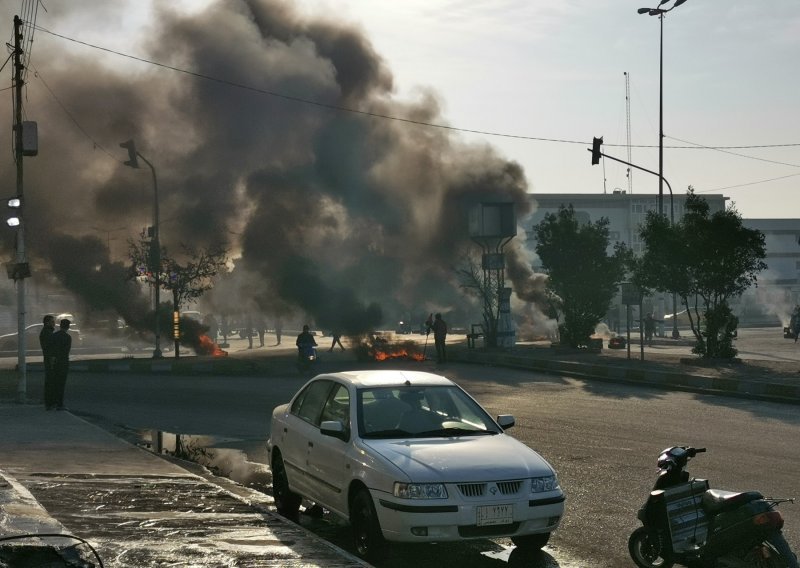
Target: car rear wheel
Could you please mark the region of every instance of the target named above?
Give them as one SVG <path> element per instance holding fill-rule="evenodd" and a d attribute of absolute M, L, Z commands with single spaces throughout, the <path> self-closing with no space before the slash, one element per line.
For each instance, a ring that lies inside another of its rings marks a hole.
<path fill-rule="evenodd" d="M 531 550 L 544 548 L 543 547 L 548 543 L 551 533 L 544 533 L 540 534 L 535 534 L 512 537 L 512 541 L 517 548 Z"/>
<path fill-rule="evenodd" d="M 353 532 L 354 544 L 358 555 L 368 561 L 379 560 L 385 553 L 386 543 L 383 537 L 376 511 L 371 496 L 366 488 L 362 488 L 356 494 L 353 499 L 350 512 L 350 520 Z"/>
<path fill-rule="evenodd" d="M 279 452 L 274 458 L 272 464 L 273 486 L 273 496 L 278 513 L 294 521 L 299 520 L 299 508 L 302 500 L 300 496 L 290 490 L 285 467 L 282 457 Z"/>

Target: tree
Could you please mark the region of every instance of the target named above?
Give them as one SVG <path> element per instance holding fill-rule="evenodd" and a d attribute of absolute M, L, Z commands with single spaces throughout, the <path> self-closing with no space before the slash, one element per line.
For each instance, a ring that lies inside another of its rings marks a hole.
<path fill-rule="evenodd" d="M 732 342 L 739 321 L 729 307 L 730 299 L 740 296 L 747 288 L 757 283 L 757 274 L 768 266 L 763 261 L 766 255 L 765 237 L 760 231 L 743 227 L 741 215 L 733 207 L 711 214 L 707 201 L 696 195 L 690 185 L 683 220 L 671 226 L 664 216 L 650 211 L 639 233 L 647 248 L 637 270 L 637 277 L 649 288 L 663 292 L 674 292 L 679 296 L 687 311 L 692 331 L 697 341 L 693 351 L 703 357 L 716 358 L 733 358 L 737 352 Z"/>
<path fill-rule="evenodd" d="M 491 277 L 491 271 L 484 270 L 480 260 L 471 255 L 465 255 L 460 266 L 456 270 L 463 288 L 480 300 L 482 308 L 484 339 L 487 347 L 497 347 L 497 338 L 499 314 L 499 298 L 501 282 Z"/>
<path fill-rule="evenodd" d="M 206 249 L 198 249 L 181 243 L 181 260 L 168 255 L 166 249 L 162 247 L 159 255 L 153 249 L 152 243 L 143 233 L 138 240 L 129 242 L 129 256 L 131 260 L 131 267 L 129 275 L 130 279 L 143 279 L 151 286 L 156 285 L 154 276 L 159 269 L 161 288 L 172 293 L 174 311 L 178 312 L 185 304 L 197 301 L 204 293 L 212 288 L 214 279 L 227 263 L 227 251 L 220 247 L 210 247 Z M 179 339 L 175 340 L 176 357 L 179 357 Z"/>
<path fill-rule="evenodd" d="M 561 342 L 576 347 L 587 344 L 597 325 L 606 314 L 623 276 L 627 249 L 622 243 L 615 243 L 613 255 L 608 255 L 609 241 L 608 218 L 602 218 L 594 223 L 579 223 L 572 205 L 568 207 L 561 206 L 557 214 L 548 213 L 542 222 L 534 227 L 537 242 L 536 251 L 549 278 L 547 286 L 560 300 L 564 319 L 559 328 Z"/>

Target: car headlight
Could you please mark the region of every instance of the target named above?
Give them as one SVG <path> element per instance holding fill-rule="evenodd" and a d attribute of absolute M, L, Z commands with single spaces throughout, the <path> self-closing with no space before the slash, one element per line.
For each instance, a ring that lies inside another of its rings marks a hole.
<path fill-rule="evenodd" d="M 393 492 L 395 497 L 407 499 L 447 499 L 448 495 L 444 484 L 438 483 L 407 483 L 395 482 Z"/>
<path fill-rule="evenodd" d="M 551 475 L 549 476 L 533 478 L 531 480 L 531 493 L 538 493 L 552 491 L 560 488 L 558 480 L 556 475 Z"/>

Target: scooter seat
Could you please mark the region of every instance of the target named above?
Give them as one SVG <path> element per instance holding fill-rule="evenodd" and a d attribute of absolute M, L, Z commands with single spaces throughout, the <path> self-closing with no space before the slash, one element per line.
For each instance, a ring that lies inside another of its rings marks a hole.
<path fill-rule="evenodd" d="M 708 489 L 701 498 L 702 506 L 708 515 L 713 515 L 729 509 L 737 507 L 755 500 L 763 499 L 763 495 L 759 492 L 755 491 L 741 492 L 735 492 L 713 489 Z"/>

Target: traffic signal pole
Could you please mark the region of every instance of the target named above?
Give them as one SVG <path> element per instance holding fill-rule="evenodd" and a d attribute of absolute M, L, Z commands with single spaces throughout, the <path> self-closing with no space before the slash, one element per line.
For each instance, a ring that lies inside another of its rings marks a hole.
<path fill-rule="evenodd" d="M 622 160 L 606 154 L 601 151 L 601 147 L 603 143 L 603 137 L 597 138 L 593 138 L 593 147 L 588 149 L 592 154 L 592 165 L 599 163 L 599 158 L 602 156 L 607 158 L 640 170 L 657 176 L 661 182 L 666 183 L 670 194 L 670 224 L 674 227 L 674 213 L 673 192 L 670 184 L 661 173 L 657 173 L 627 161 Z M 677 326 L 677 294 L 673 291 L 673 323 L 672 338 L 677 340 L 680 336 Z M 663 203 L 659 200 L 659 215 L 663 215 Z M 660 185 L 659 197 L 663 197 L 663 192 Z M 660 160 L 660 168 L 662 164 Z"/>
<path fill-rule="evenodd" d="M 586 149 L 592 153 L 592 165 L 599 163 L 599 157 L 601 156 L 610 159 L 656 176 L 667 185 L 670 193 L 670 220 L 674 225 L 674 217 L 673 194 L 671 186 L 664 176 L 656 172 L 606 154 L 599 149 L 603 142 L 602 137 L 600 138 L 594 138 L 593 147 Z M 659 209 L 659 213 L 662 213 L 662 209 Z"/>

